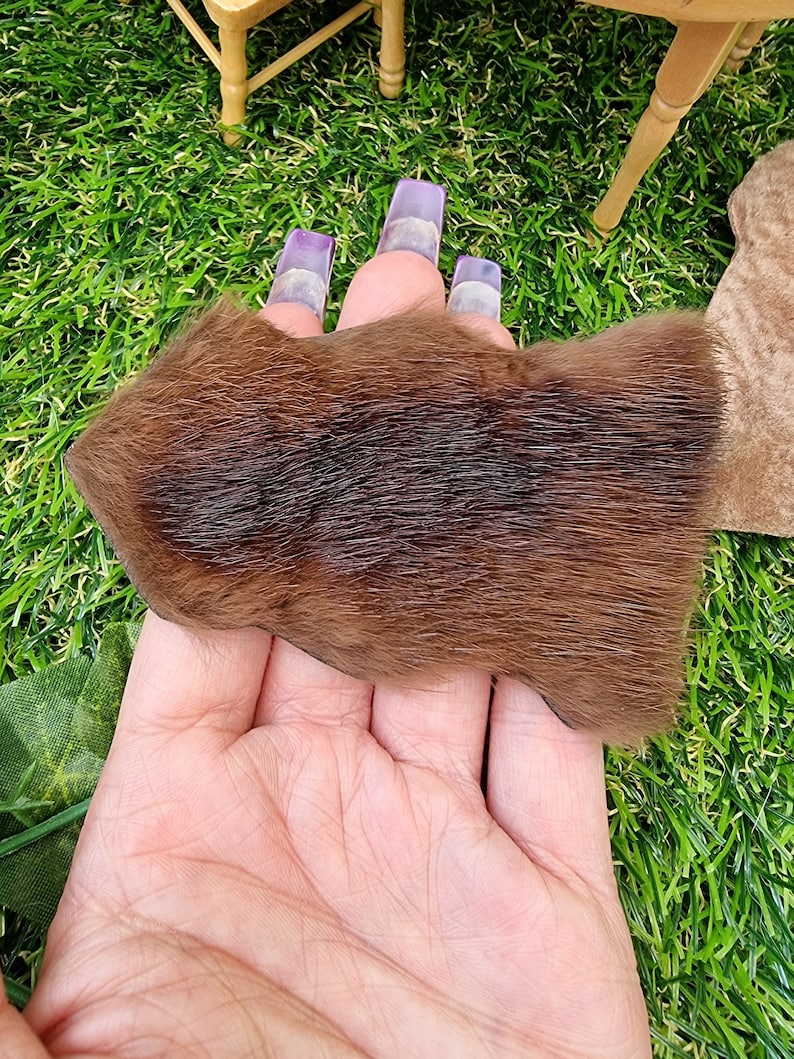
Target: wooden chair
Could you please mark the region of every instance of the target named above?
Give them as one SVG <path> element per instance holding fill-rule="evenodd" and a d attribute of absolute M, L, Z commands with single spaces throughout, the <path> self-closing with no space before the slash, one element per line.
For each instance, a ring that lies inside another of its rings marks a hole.
<path fill-rule="evenodd" d="M 640 118 L 619 170 L 606 194 L 593 214 L 594 225 L 605 236 L 618 224 L 628 202 L 641 179 L 672 137 L 681 119 L 706 90 L 723 64 L 735 70 L 758 41 L 769 20 L 794 16 L 794 0 L 585 0 L 589 3 L 645 15 L 664 17 L 677 25 L 677 32 L 657 75 L 655 88 L 648 107 Z"/>
<path fill-rule="evenodd" d="M 247 31 L 287 4 L 291 0 L 203 0 L 208 13 L 218 27 L 219 49 L 215 46 L 180 0 L 167 0 L 169 5 L 219 71 L 222 102 L 221 123 L 226 126 L 240 125 L 245 119 L 247 98 L 251 93 L 355 20 L 372 11 L 376 25 L 381 28 L 379 83 L 381 93 L 388 98 L 397 98 L 404 81 L 404 0 L 363 0 L 250 78 L 246 55 Z M 231 129 L 224 133 L 224 140 L 231 145 L 238 143 L 241 137 Z"/>

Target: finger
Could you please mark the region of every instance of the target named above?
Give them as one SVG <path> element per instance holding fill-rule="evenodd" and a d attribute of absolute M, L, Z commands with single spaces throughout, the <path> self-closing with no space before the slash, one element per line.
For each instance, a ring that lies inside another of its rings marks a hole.
<path fill-rule="evenodd" d="M 258 629 L 192 632 L 160 619 L 150 612 L 146 618 L 128 678 L 119 725 L 140 732 L 153 728 L 173 730 L 207 725 L 234 736 L 248 730 L 253 720 L 271 647 L 271 637 Z M 288 235 L 277 265 L 273 287 L 262 315 L 284 330 L 296 335 L 321 334 L 335 246 L 333 238 L 297 228 Z"/>
<path fill-rule="evenodd" d="M 339 319 L 339 328 L 356 326 L 397 312 L 426 308 L 443 309 L 443 281 L 436 267 L 443 221 L 445 194 L 438 186 L 426 182 L 401 181 L 395 192 L 376 256 L 359 270 L 350 285 Z M 256 724 L 271 724 L 301 719 L 326 724 L 351 724 L 369 728 L 372 697 L 371 684 L 339 673 L 288 644 L 278 641 L 274 646 L 255 720 Z"/>
<path fill-rule="evenodd" d="M 371 688 L 326 666 L 287 642 L 274 638 L 267 675 L 253 716 L 253 726 L 310 716 L 323 724 L 338 720 L 368 726 Z M 333 238 L 297 229 L 288 238 L 277 266 L 275 280 L 265 308 L 259 313 L 276 326 L 290 334 L 301 337 L 322 334 L 334 249 Z"/>
<path fill-rule="evenodd" d="M 314 337 L 323 333 L 323 323 L 308 307 L 294 303 L 281 303 L 283 304 L 270 305 L 259 311 L 259 315 L 263 317 L 280 330 L 294 337 Z"/>
<path fill-rule="evenodd" d="M 551 711 L 539 695 L 518 682 L 500 678 L 495 689 L 491 711 L 487 775 L 487 803 L 492 816 L 535 861 L 552 872 L 584 878 L 612 894 L 615 886 L 607 822 L 602 744 L 593 735 L 568 729 Z M 447 309 L 457 314 L 459 319 L 507 349 L 513 346 L 513 340 L 499 322 L 500 274 L 497 265 L 484 259 L 465 257 L 458 259 Z"/>
<path fill-rule="evenodd" d="M 339 318 L 338 329 L 343 329 L 378 320 L 401 312 L 442 310 L 444 303 L 444 282 L 437 268 L 446 194 L 440 186 L 425 181 L 401 180 L 395 190 L 375 257 L 361 266 L 350 284 Z"/>
<path fill-rule="evenodd" d="M 271 637 L 260 629 L 208 631 L 189 630 L 148 613 L 133 658 L 120 712 L 118 729 L 140 733 L 182 731 L 199 726 L 205 726 L 234 737 L 250 728 L 262 684 L 271 645 Z"/>
<path fill-rule="evenodd" d="M 480 782 L 491 684 L 490 674 L 471 670 L 461 670 L 419 688 L 375 688 L 371 730 L 376 739 L 398 760 L 430 768 L 442 775 Z M 514 344 L 507 330 L 499 323 L 501 275 L 498 265 L 484 259 L 467 257 L 459 259 L 453 278 L 448 309 L 461 315 L 460 320 L 492 341 L 510 349 Z"/>
<path fill-rule="evenodd" d="M 484 744 L 492 679 L 488 673 L 471 669 L 460 669 L 420 685 L 393 687 L 380 685 L 375 688 L 370 729 L 374 737 L 397 761 L 427 768 L 451 780 L 479 784 L 482 770 Z"/>
<path fill-rule="evenodd" d="M 552 713 L 540 695 L 517 681 L 500 678 L 495 689 L 491 708 L 487 784 L 487 805 L 493 817 L 536 864 L 563 878 L 581 880 L 613 895 L 615 885 L 611 857 L 606 802 L 603 747 L 599 739 L 590 733 L 570 729 Z"/>

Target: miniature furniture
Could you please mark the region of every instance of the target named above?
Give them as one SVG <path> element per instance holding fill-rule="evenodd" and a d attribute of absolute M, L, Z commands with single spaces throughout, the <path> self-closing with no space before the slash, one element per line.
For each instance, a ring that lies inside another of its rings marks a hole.
<path fill-rule="evenodd" d="M 246 52 L 247 31 L 264 19 L 285 6 L 291 0 L 203 0 L 208 13 L 218 27 L 219 49 L 215 46 L 180 0 L 167 0 L 168 4 L 219 71 L 222 102 L 221 123 L 226 126 L 238 125 L 245 120 L 247 98 L 252 92 L 340 31 L 350 23 L 371 11 L 376 24 L 381 28 L 379 83 L 381 93 L 388 98 L 397 98 L 404 81 L 404 0 L 363 0 L 260 71 L 249 79 Z M 241 140 L 239 134 L 228 129 L 224 134 L 225 141 L 232 146 Z"/>
<path fill-rule="evenodd" d="M 657 75 L 656 86 L 647 109 L 640 118 L 619 170 L 606 194 L 593 214 L 594 226 L 605 236 L 617 225 L 633 192 L 648 169 L 672 137 L 681 119 L 708 88 L 723 64 L 735 70 L 760 38 L 768 21 L 794 16 L 794 0 L 585 0 L 589 3 L 639 14 L 664 17 L 677 25 L 677 32 Z"/>

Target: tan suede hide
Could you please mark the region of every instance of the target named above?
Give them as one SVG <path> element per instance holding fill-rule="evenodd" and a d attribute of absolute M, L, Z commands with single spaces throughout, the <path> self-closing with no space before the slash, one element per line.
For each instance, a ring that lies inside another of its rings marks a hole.
<path fill-rule="evenodd" d="M 794 141 L 783 144 L 758 160 L 728 200 L 728 213 L 736 238 L 736 251 L 712 298 L 706 317 L 723 332 L 726 344 L 720 354 L 728 385 L 727 445 L 719 474 L 717 528 L 794 537 Z"/>

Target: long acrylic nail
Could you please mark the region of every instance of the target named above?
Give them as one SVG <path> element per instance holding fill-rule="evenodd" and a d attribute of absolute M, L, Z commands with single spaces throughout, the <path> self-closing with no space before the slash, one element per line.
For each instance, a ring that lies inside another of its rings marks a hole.
<path fill-rule="evenodd" d="M 499 265 L 488 259 L 469 256 L 460 256 L 457 261 L 446 309 L 454 313 L 475 313 L 499 320 L 501 315 L 501 270 Z"/>
<path fill-rule="evenodd" d="M 376 253 L 380 254 L 395 250 L 409 250 L 420 254 L 437 266 L 438 262 L 446 198 L 445 188 L 431 182 L 408 179 L 400 179 L 393 194 Z"/>
<path fill-rule="evenodd" d="M 324 319 L 335 247 L 335 241 L 333 237 L 302 229 L 294 229 L 289 233 L 277 265 L 274 281 L 267 301 L 268 305 L 283 302 L 299 303 L 310 309 L 320 320 Z"/>

